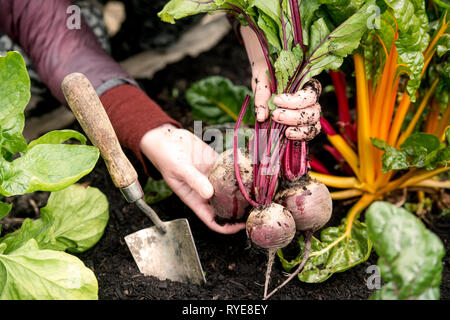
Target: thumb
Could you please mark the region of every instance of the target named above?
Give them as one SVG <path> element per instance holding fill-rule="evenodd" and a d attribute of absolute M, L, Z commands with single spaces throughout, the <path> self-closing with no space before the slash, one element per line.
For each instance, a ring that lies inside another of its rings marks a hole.
<path fill-rule="evenodd" d="M 214 193 L 214 189 L 211 183 L 207 177 L 193 166 L 187 166 L 181 170 L 181 178 L 196 192 L 204 199 L 206 200 L 212 197 Z"/>

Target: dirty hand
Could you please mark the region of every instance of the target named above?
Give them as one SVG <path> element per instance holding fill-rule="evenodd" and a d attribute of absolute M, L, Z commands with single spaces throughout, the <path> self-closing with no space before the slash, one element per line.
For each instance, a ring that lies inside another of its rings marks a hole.
<path fill-rule="evenodd" d="M 224 234 L 233 234 L 245 228 L 245 223 L 240 223 L 220 225 L 215 222 L 214 215 L 214 209 L 208 204 L 208 199 L 212 197 L 214 193 L 213 187 L 209 181 L 207 176 L 218 155 L 215 150 L 210 147 L 199 138 L 187 130 L 178 128 L 170 124 L 165 124 L 146 133 L 142 139 L 140 145 L 142 151 L 159 171 L 162 175 L 166 182 L 185 204 L 191 208 L 201 221 L 212 230 Z"/>
<path fill-rule="evenodd" d="M 281 94 L 274 97 L 273 102 L 278 107 L 272 114 L 272 119 L 277 122 L 288 126 L 285 133 L 287 138 L 294 140 L 311 140 L 321 131 L 320 121 L 321 105 L 317 102 L 321 92 L 321 84 L 316 80 L 311 80 L 305 85 L 303 89 L 293 94 Z M 268 103 L 271 97 L 270 80 L 267 71 L 267 65 L 260 45 L 256 35 L 249 27 L 241 27 L 241 33 L 250 62 L 252 71 L 252 87 L 255 97 L 255 109 L 257 121 L 262 122 L 268 118 L 270 113 Z"/>

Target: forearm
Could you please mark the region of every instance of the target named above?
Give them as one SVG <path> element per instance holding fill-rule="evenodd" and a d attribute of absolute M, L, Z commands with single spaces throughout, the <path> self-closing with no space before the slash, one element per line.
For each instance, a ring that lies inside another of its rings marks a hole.
<path fill-rule="evenodd" d="M 179 127 L 182 126 L 163 112 L 159 106 L 137 87 L 136 83 L 109 55 L 104 52 L 95 36 L 82 18 L 80 30 L 68 30 L 67 21 L 70 15 L 66 13 L 67 9 L 72 3 L 67 0 L 0 0 L 0 31 L 5 32 L 15 42 L 20 45 L 32 61 L 41 79 L 49 88 L 55 97 L 59 99 L 61 103 L 66 104 L 61 88 L 61 83 L 65 76 L 73 72 L 80 72 L 87 76 L 99 95 L 119 139 L 123 146 L 133 151 L 144 165 L 146 163 L 140 149 L 140 141 L 145 133 L 165 123 L 170 123 Z"/>
<path fill-rule="evenodd" d="M 30 58 L 41 79 L 49 88 L 55 97 L 63 103 L 65 102 L 60 86 L 65 76 L 73 72 L 79 72 L 85 74 L 100 95 L 110 87 L 114 85 L 114 80 L 120 80 L 124 83 L 136 84 L 134 80 L 107 54 L 102 49 L 96 37 L 82 18 L 80 27 L 82 28 L 70 30 L 66 24 L 70 16 L 67 12 L 68 7 L 73 3 L 68 0 L 0 0 L 0 6 L 1 10 L 0 29 L 11 37 L 13 41 L 20 45 Z"/>

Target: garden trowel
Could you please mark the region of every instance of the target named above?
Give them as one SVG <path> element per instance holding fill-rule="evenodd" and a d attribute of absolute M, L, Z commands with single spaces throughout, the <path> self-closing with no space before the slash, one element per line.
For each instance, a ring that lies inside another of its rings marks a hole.
<path fill-rule="evenodd" d="M 84 75 L 79 73 L 74 73 L 67 76 L 62 83 L 62 91 L 72 111 L 90 140 L 100 151 L 115 186 L 118 187 L 127 201 L 133 203 L 152 220 L 154 226 L 136 232 L 125 237 L 126 242 L 141 272 L 146 275 L 154 276 L 162 280 L 167 279 L 180 282 L 202 284 L 206 282 L 187 218 L 163 222 L 154 211 L 143 199 L 143 192 L 138 180 L 138 174 L 123 152 L 104 108 L 92 85 Z"/>

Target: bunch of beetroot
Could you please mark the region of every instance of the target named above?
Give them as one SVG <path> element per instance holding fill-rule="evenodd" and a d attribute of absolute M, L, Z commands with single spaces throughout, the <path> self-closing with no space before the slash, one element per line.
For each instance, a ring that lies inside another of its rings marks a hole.
<path fill-rule="evenodd" d="M 255 132 L 246 149 L 238 147 L 238 133 L 242 120 L 250 101 L 250 97 L 246 97 L 234 130 L 234 148 L 223 152 L 217 160 L 210 173 L 209 178 L 216 192 L 210 202 L 215 209 L 216 215 L 223 219 L 232 220 L 247 218 L 246 227 L 247 235 L 255 245 L 268 250 L 269 257 L 264 294 L 264 298 L 268 298 L 301 271 L 308 257 L 312 233 L 326 224 L 331 217 L 332 209 L 332 202 L 330 194 L 325 185 L 310 178 L 308 174 L 309 168 L 307 158 L 308 151 L 306 141 L 296 141 L 288 140 L 284 135 L 286 127 L 273 121 L 270 117 L 263 123 L 255 122 Z M 293 239 L 297 231 L 305 233 L 306 247 L 301 265 L 285 282 L 268 295 L 268 288 L 271 269 L 276 251 L 287 246 Z M 309 94 L 316 99 L 320 93 L 320 84 L 316 81 L 310 81 L 305 87 L 304 93 Z"/>

